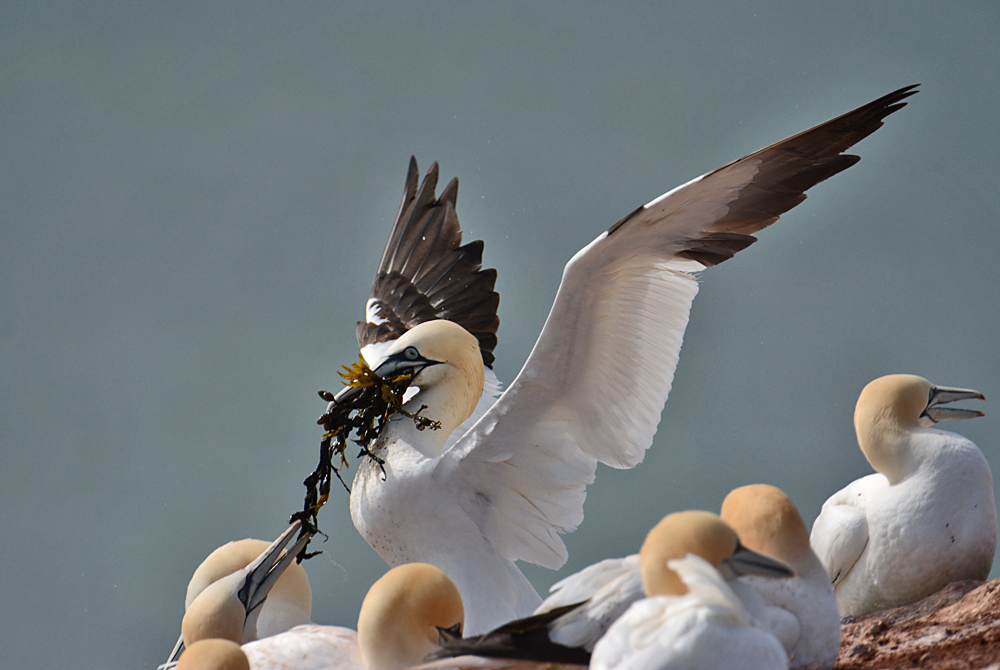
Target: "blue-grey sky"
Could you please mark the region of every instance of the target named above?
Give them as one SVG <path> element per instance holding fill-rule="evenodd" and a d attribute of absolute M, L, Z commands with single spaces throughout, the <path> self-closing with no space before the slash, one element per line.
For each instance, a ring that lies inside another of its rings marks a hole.
<path fill-rule="evenodd" d="M 565 262 L 598 233 L 640 204 L 688 179 L 910 83 L 922 83 L 921 93 L 855 150 L 863 161 L 824 184 L 737 257 L 703 274 L 670 399 L 646 462 L 633 471 L 599 470 L 580 530 L 567 538 L 571 562 L 559 573 L 525 568 L 539 588 L 597 559 L 631 553 L 662 514 L 684 508 L 717 509 L 727 491 L 745 483 L 768 482 L 786 489 L 810 523 L 826 496 L 870 470 L 853 439 L 852 412 L 860 388 L 882 373 L 907 372 L 985 392 L 987 417 L 949 425 L 977 442 L 998 471 L 1000 251 L 997 110 L 1000 106 L 1000 6 L 991 2 L 501 3 L 7 3 L 0 11 L 0 527 L 6 546 L 0 667 L 151 668 L 163 661 L 177 635 L 189 573 L 210 550 L 231 538 L 274 538 L 303 499 L 301 481 L 317 462 L 319 388 L 337 389 L 336 368 L 357 358 L 354 331 L 400 195 L 409 156 L 441 163 L 442 180 L 460 176 L 458 211 L 467 240 L 484 239 L 486 266 L 498 268 L 501 323 L 496 372 L 512 381 L 542 326 Z M 346 494 L 336 490 L 320 521 L 330 536 L 323 555 L 308 563 L 317 622 L 353 625 L 364 591 L 386 568 L 350 525 Z"/>

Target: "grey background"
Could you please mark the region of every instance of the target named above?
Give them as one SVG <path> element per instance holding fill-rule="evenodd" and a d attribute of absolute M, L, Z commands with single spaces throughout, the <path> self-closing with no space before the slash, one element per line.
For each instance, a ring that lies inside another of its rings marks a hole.
<path fill-rule="evenodd" d="M 485 239 L 485 264 L 499 270 L 501 328 L 496 372 L 512 381 L 541 328 L 564 264 L 574 252 L 631 209 L 688 179 L 910 83 L 923 83 L 921 94 L 857 149 L 862 163 L 811 191 L 807 201 L 761 235 L 759 243 L 703 276 L 670 399 L 646 463 L 627 473 L 601 468 L 580 531 L 567 537 L 571 558 L 561 573 L 525 568 L 540 589 L 589 562 L 634 551 L 649 527 L 667 511 L 717 507 L 728 489 L 760 480 L 784 487 L 810 523 L 827 495 L 870 470 L 855 443 L 851 418 L 858 391 L 879 374 L 904 371 L 986 393 L 988 417 L 950 425 L 978 443 L 999 472 L 998 247 L 997 128 L 1000 8 L 992 3 L 908 2 L 595 4 L 571 3 L 6 3 L 0 10 L 0 530 L 4 545 L 0 664 L 5 668 L 150 668 L 163 661 L 177 634 L 187 579 L 205 554 L 226 540 L 249 536 L 273 539 L 302 500 L 301 480 L 316 465 L 321 388 L 338 388 L 337 367 L 356 358 L 354 331 L 399 197 L 409 155 L 462 179 L 457 208 L 468 240 Z M 386 569 L 349 523 L 346 494 L 336 491 L 320 518 L 331 539 L 308 567 L 315 594 L 314 620 L 352 626 L 365 589 Z"/>

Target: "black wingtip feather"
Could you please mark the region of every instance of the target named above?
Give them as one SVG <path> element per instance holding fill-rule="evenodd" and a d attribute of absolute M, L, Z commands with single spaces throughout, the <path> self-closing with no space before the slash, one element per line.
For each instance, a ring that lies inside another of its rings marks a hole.
<path fill-rule="evenodd" d="M 484 364 L 492 368 L 499 320 L 496 313 L 499 297 L 495 290 L 496 271 L 481 269 L 484 244 L 479 240 L 462 245 L 462 234 L 456 211 L 458 180 L 453 178 L 436 198 L 435 193 L 439 173 L 438 162 L 432 163 L 418 188 L 419 174 L 415 157 L 410 157 L 403 198 L 375 277 L 370 296 L 384 322 L 379 324 L 359 322 L 356 330 L 359 346 L 397 338 L 419 323 L 439 318 L 452 320 L 469 330 L 479 341 Z"/>

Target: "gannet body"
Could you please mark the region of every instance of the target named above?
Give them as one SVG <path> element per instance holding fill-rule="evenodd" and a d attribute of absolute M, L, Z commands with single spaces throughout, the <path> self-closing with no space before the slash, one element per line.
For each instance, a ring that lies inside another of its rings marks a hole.
<path fill-rule="evenodd" d="M 982 416 L 978 411 L 939 407 L 941 403 L 984 396 L 977 391 L 936 387 L 925 379 L 911 375 L 892 375 L 872 381 L 862 392 L 855 411 L 855 425 L 861 450 L 877 473 L 861 478 L 828 498 L 812 528 L 811 544 L 825 565 L 835 589 L 840 615 L 853 616 L 911 603 L 933 593 L 954 580 L 985 579 L 991 570 L 997 536 L 997 515 L 990 469 L 982 453 L 971 441 L 959 435 L 929 427 L 939 420 Z"/>
<path fill-rule="evenodd" d="M 690 553 L 704 557 L 732 579 L 741 574 L 760 574 L 772 577 L 787 577 L 793 573 L 787 565 L 742 547 L 734 531 L 717 516 L 706 512 L 684 512 L 667 516 L 648 535 L 638 556 L 601 562 L 572 578 L 556 594 L 563 597 L 569 591 L 584 601 L 555 605 L 530 617 L 510 622 L 484 635 L 446 641 L 434 657 L 483 657 L 584 666 L 591 661 L 591 651 L 609 629 L 632 605 L 645 598 L 651 590 L 670 588 L 678 592 L 683 588 L 675 575 L 667 570 L 667 561 Z M 629 586 L 634 580 L 639 584 L 637 593 Z"/>
<path fill-rule="evenodd" d="M 792 668 L 807 670 L 828 670 L 833 668 L 839 653 L 841 641 L 840 618 L 834 593 L 827 571 L 810 547 L 809 532 L 793 503 L 780 489 L 766 485 L 752 485 L 739 488 L 729 493 L 722 506 L 721 517 L 733 527 L 746 547 L 780 560 L 793 568 L 797 575 L 793 578 L 776 580 L 743 575 L 736 580 L 740 587 L 747 587 L 759 596 L 764 610 L 753 615 L 762 620 L 761 627 L 771 632 L 785 647 Z M 744 601 L 748 598 L 737 589 Z"/>
<path fill-rule="evenodd" d="M 412 159 L 402 202 L 357 336 L 365 356 L 378 373 L 413 371 L 416 394 L 408 397 L 410 412 L 426 406 L 422 416 L 447 422 L 438 434 L 416 430 L 412 421 L 398 420 L 375 443 L 386 473 L 369 461 L 358 468 L 351 494 L 352 519 L 361 534 L 390 565 L 413 559 L 436 564 L 454 580 L 467 604 L 466 629 L 474 635 L 531 612 L 541 600 L 513 562 L 521 559 L 556 570 L 568 556 L 559 534 L 573 531 L 582 519 L 586 486 L 593 481 L 598 461 L 617 468 L 634 468 L 651 444 L 672 382 L 692 301 L 699 287 L 693 274 L 724 261 L 757 240 L 752 236 L 805 198 L 805 190 L 854 164 L 859 157 L 841 153 L 874 131 L 916 91 L 908 87 L 686 183 L 636 209 L 581 250 L 567 264 L 551 311 L 523 370 L 496 402 L 473 383 L 456 381 L 450 372 L 472 366 L 467 343 L 455 354 L 436 348 L 450 363 L 434 358 L 426 331 L 406 339 L 433 319 L 454 320 L 472 333 L 479 345 L 480 369 L 491 364 L 497 323 L 493 272 L 479 270 L 482 243 L 458 247 L 461 237 L 454 211 L 458 183 L 453 180 L 436 200 L 437 165 L 432 166 L 418 191 L 416 164 Z M 407 368 L 403 356 L 411 347 L 421 368 Z"/>
<path fill-rule="evenodd" d="M 594 670 L 641 670 L 739 668 L 767 670 L 788 668 L 785 649 L 771 634 L 757 627 L 738 596 L 732 591 L 716 567 L 740 547 L 736 533 L 719 518 L 704 512 L 688 512 L 667 516 L 649 535 L 640 552 L 642 580 L 647 597 L 632 604 L 595 645 L 590 666 Z M 684 558 L 672 557 L 686 548 L 692 549 Z M 784 577 L 793 573 L 785 566 Z"/>
<path fill-rule="evenodd" d="M 439 568 L 425 564 L 407 564 L 390 570 L 371 587 L 362 605 L 358 621 L 358 633 L 342 627 L 311 624 L 298 626 L 282 633 L 243 644 L 241 649 L 252 670 L 401 670 L 418 663 L 439 647 L 443 635 L 460 636 L 464 610 L 457 588 Z M 247 619 L 252 616 L 242 596 L 249 582 L 246 576 L 239 572 L 218 581 L 217 585 L 232 581 L 232 585 L 214 588 L 221 596 L 206 601 L 200 598 L 185 616 L 184 633 L 192 648 L 207 640 L 220 638 L 237 644 L 246 638 Z M 265 586 L 259 594 L 251 594 L 249 598 L 259 610 L 260 599 L 267 596 Z M 190 670 L 217 670 L 206 661 L 206 665 L 189 665 Z M 223 653 L 213 653 L 211 658 L 223 658 Z M 183 664 L 189 650 L 180 658 Z M 237 655 L 227 651 L 225 658 Z"/>
<path fill-rule="evenodd" d="M 672 559 L 667 565 L 679 574 L 690 590 L 685 596 L 652 596 L 634 603 L 596 645 L 590 667 L 594 670 L 728 670 L 734 668 L 745 670 L 778 670 L 789 668 L 785 650 L 774 636 L 756 627 L 740 600 L 708 562 L 693 554 L 684 559 Z"/>

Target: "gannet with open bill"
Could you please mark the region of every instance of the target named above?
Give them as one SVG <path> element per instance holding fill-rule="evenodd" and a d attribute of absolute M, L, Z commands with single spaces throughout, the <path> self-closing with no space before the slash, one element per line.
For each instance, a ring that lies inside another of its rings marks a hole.
<path fill-rule="evenodd" d="M 256 640 L 260 631 L 258 626 L 268 594 L 278 587 L 280 594 L 269 607 L 266 634 L 273 634 L 308 621 L 311 596 L 308 580 L 300 566 L 295 565 L 289 575 L 289 567 L 314 533 L 308 529 L 302 529 L 301 522 L 294 522 L 278 538 L 247 562 L 243 560 L 247 554 L 265 544 L 257 540 L 242 541 L 225 545 L 212 553 L 198 568 L 189 583 L 185 614 L 181 624 L 182 632 L 165 665 L 175 664 L 187 644 L 201 639 L 224 638 L 240 643 Z M 293 544 L 292 539 L 297 531 L 300 535 Z M 215 615 L 221 611 L 225 616 Z"/>
<path fill-rule="evenodd" d="M 997 516 L 991 470 L 981 451 L 966 437 L 931 427 L 939 421 L 984 416 L 981 411 L 941 406 L 946 403 L 967 399 L 985 399 L 979 391 L 938 386 L 916 375 L 888 375 L 872 381 L 862 390 L 856 406 L 854 420 L 859 446 L 876 473 L 858 479 L 826 500 L 811 532 L 811 544 L 824 564 L 834 585 L 840 615 L 855 616 L 916 602 L 954 581 L 989 577 L 997 539 Z"/>
<path fill-rule="evenodd" d="M 524 560 L 555 570 L 565 562 L 568 553 L 559 535 L 574 530 L 582 519 L 586 486 L 593 481 L 598 461 L 620 469 L 637 465 L 650 445 L 670 388 L 692 301 L 699 287 L 693 274 L 724 261 L 757 240 L 753 235 L 803 200 L 807 189 L 854 164 L 860 158 L 842 152 L 873 132 L 916 91 L 912 85 L 697 178 L 637 208 L 576 254 L 567 264 L 551 311 L 524 368 L 505 392 L 470 428 L 468 419 L 484 402 L 480 379 L 490 337 L 463 335 L 434 309 L 438 285 L 449 287 L 441 295 L 453 296 L 461 284 L 451 284 L 447 261 L 427 253 L 438 233 L 429 225 L 436 215 L 452 220 L 457 186 L 454 180 L 435 201 L 436 167 L 417 190 L 413 162 L 399 215 L 380 267 L 369 305 L 369 320 L 359 327 L 359 345 L 370 348 L 383 330 L 386 343 L 371 364 L 382 378 L 416 372 L 411 384 L 419 389 L 405 404 L 407 412 L 443 422 L 440 430 L 424 429 L 408 419 L 390 422 L 372 445 L 373 458 L 364 458 L 355 476 L 351 496 L 352 519 L 362 536 L 391 565 L 418 560 L 439 566 L 455 581 L 466 603 L 466 628 L 474 635 L 531 612 L 541 600 L 513 561 Z M 420 289 L 424 270 L 435 281 Z"/>
<path fill-rule="evenodd" d="M 325 626 L 312 623 L 298 626 L 282 633 L 243 644 L 240 651 L 252 670 L 399 670 L 416 664 L 438 648 L 442 640 L 460 636 L 463 619 L 463 608 L 458 590 L 442 571 L 428 564 L 405 564 L 389 571 L 371 587 L 362 605 L 358 620 L 358 631 L 336 626 Z M 199 620 L 194 623 L 202 629 L 211 621 L 224 639 L 238 643 L 237 633 L 240 616 L 240 605 L 237 592 L 230 591 L 227 598 L 213 600 L 212 607 L 199 609 L 195 615 Z M 212 652 L 212 658 L 238 656 L 229 647 Z M 192 670 L 214 670 L 207 660 L 205 666 L 192 666 Z M 207 639 L 193 637 L 192 650 Z M 185 661 L 187 650 L 180 660 Z"/>
<path fill-rule="evenodd" d="M 663 670 L 676 668 L 768 670 L 788 668 L 787 654 L 781 644 L 770 633 L 757 627 L 740 598 L 731 589 L 717 567 L 740 546 L 737 536 L 731 527 L 713 513 L 692 511 L 668 515 L 649 534 L 640 551 L 642 581 L 646 597 L 632 604 L 595 645 L 590 666 L 593 670 Z M 761 556 L 760 573 L 775 577 L 794 576 L 793 570 L 778 561 Z"/>
<path fill-rule="evenodd" d="M 720 516 L 734 528 L 744 545 L 765 555 L 778 559 L 792 567 L 796 573 L 795 578 L 776 580 L 750 576 L 739 577 L 738 586 L 751 589 L 762 600 L 763 614 L 753 614 L 766 620 L 762 625 L 780 640 L 788 653 L 791 668 L 803 670 L 829 670 L 833 668 L 838 656 L 841 644 L 840 618 L 833 589 L 825 568 L 811 548 L 808 529 L 790 498 L 777 487 L 761 484 L 739 487 L 729 493 L 722 504 Z"/>

